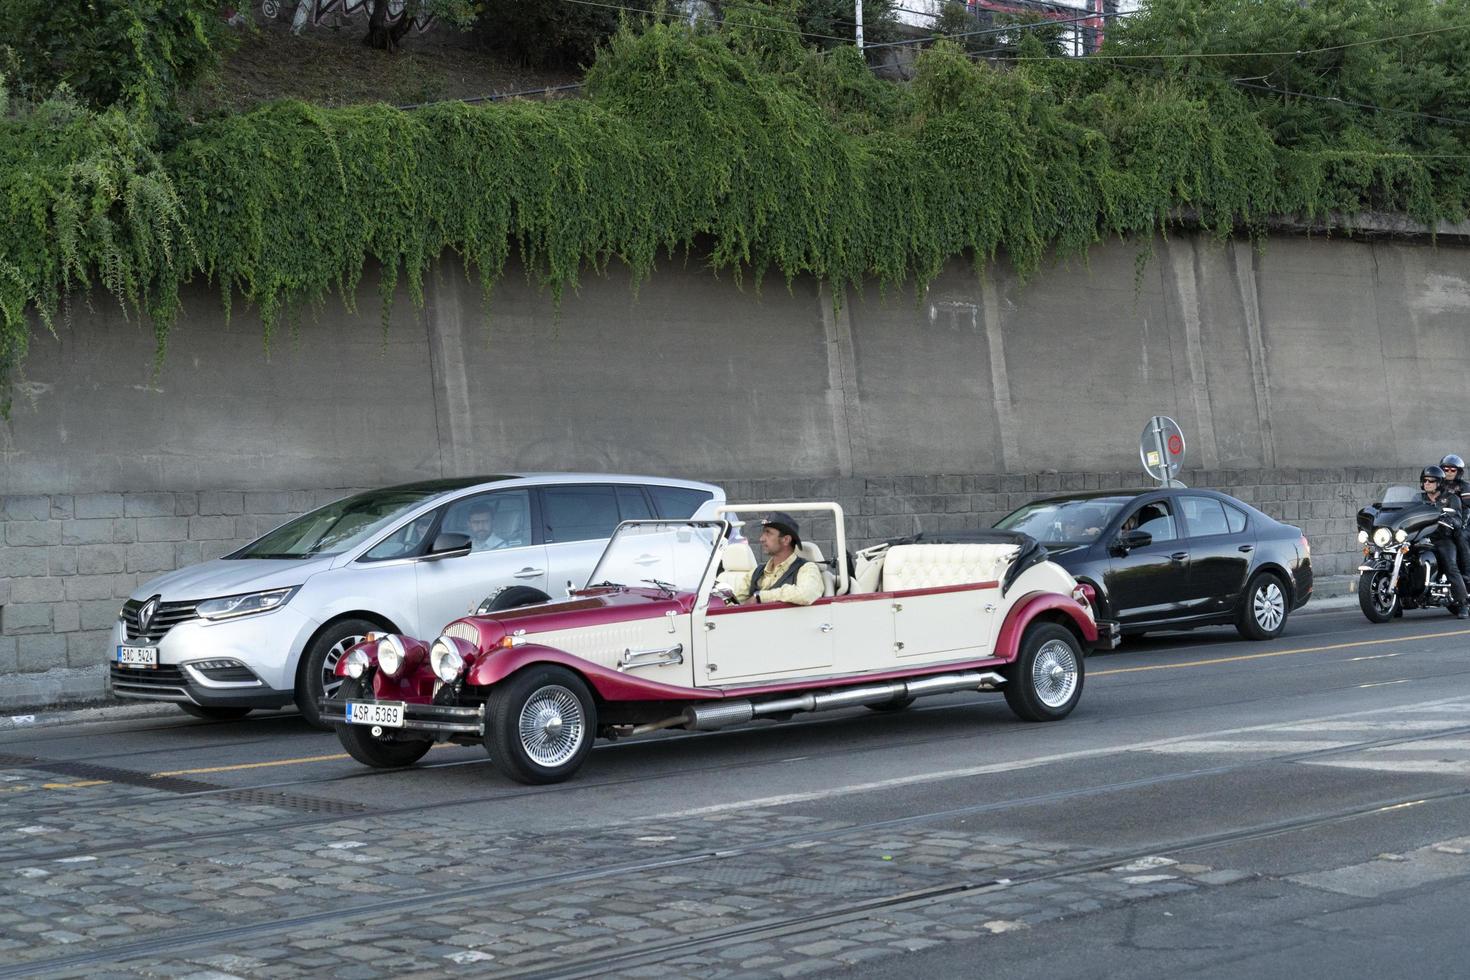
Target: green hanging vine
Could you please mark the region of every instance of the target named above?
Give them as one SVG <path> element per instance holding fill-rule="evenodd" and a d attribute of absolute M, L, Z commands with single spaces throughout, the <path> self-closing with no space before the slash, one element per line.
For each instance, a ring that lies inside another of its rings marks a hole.
<path fill-rule="evenodd" d="M 515 248 L 537 280 L 559 297 L 583 272 L 618 262 L 647 278 L 661 253 L 698 250 L 713 268 L 740 275 L 816 276 L 839 286 L 873 278 L 886 287 L 928 283 L 953 256 L 970 256 L 978 267 L 1001 253 L 1026 275 L 1051 251 L 1078 252 L 1107 235 L 1149 235 L 1185 207 L 1216 235 L 1261 228 L 1268 217 L 1381 209 L 1427 221 L 1464 216 L 1470 188 L 1462 131 L 1436 155 L 1371 128 L 1339 125 L 1336 139 L 1287 140 L 1250 93 L 1208 77 L 1124 72 L 1102 64 L 1051 59 L 1000 72 L 943 45 L 921 56 L 916 80 L 905 87 L 876 79 L 851 47 L 818 54 L 785 41 L 773 47 L 737 18 L 717 33 L 664 25 L 618 34 L 589 72 L 586 99 L 472 106 L 450 102 L 407 113 L 383 105 L 330 110 L 290 101 L 184 128 L 161 150 L 155 132 L 118 109 L 97 113 L 56 101 L 0 122 L 0 353 L 0 372 L 20 364 L 35 320 L 46 326 L 70 295 L 99 285 L 155 325 L 160 357 L 185 281 L 208 279 L 227 305 L 235 293 L 260 310 L 268 334 L 292 308 L 337 293 L 350 308 L 365 266 L 380 265 L 384 310 L 399 282 L 421 303 L 425 273 L 445 253 L 459 256 L 489 294 Z"/>

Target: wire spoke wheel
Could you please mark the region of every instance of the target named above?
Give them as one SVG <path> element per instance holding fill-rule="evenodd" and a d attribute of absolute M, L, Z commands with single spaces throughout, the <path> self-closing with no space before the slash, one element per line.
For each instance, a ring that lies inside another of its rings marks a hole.
<path fill-rule="evenodd" d="M 586 736 L 586 725 L 580 701 L 570 690 L 559 685 L 548 685 L 533 692 L 526 700 L 519 714 L 518 729 L 522 748 L 530 759 L 539 765 L 551 768 L 564 764 L 576 754 Z"/>
<path fill-rule="evenodd" d="M 1042 645 L 1034 659 L 1031 673 L 1033 686 L 1038 700 L 1048 708 L 1059 708 L 1065 705 L 1072 697 L 1078 682 L 1078 666 L 1076 654 L 1069 645 L 1059 640 L 1051 640 Z"/>

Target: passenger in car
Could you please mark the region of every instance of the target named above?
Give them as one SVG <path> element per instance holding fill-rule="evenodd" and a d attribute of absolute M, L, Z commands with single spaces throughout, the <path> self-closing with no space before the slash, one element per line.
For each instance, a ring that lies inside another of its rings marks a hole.
<path fill-rule="evenodd" d="M 764 519 L 760 540 L 763 549 L 768 558 L 764 566 L 756 568 L 747 581 L 736 583 L 735 597 L 742 604 L 769 603 L 777 602 L 798 605 L 809 605 L 824 595 L 822 576 L 818 567 L 795 553 L 800 544 L 799 525 L 789 514 L 777 512 Z"/>

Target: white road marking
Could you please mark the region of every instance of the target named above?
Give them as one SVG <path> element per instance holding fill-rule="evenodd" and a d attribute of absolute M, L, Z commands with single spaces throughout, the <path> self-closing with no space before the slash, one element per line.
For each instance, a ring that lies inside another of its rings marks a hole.
<path fill-rule="evenodd" d="M 1465 720 L 1458 718 L 1452 719 L 1430 720 L 1373 721 L 1369 722 L 1334 721 L 1307 723 L 1297 723 L 1278 726 L 1273 730 L 1283 732 L 1320 732 L 1343 731 L 1348 732 L 1371 731 L 1435 731 L 1462 726 Z"/>
<path fill-rule="evenodd" d="M 1456 775 L 1470 775 L 1470 759 L 1455 761 L 1447 760 L 1411 759 L 1396 758 L 1392 759 L 1374 760 L 1354 759 L 1313 761 L 1307 764 L 1349 769 L 1398 773 L 1443 774 Z"/>
<path fill-rule="evenodd" d="M 1210 753 L 1288 753 L 1335 748 L 1353 744 L 1352 740 L 1343 741 L 1278 739 L 1274 740 L 1259 739 L 1229 740 L 1193 739 L 1179 743 L 1154 747 L 1148 751 L 1165 754 Z"/>
<path fill-rule="evenodd" d="M 646 818 L 646 822 L 666 821 L 731 811 L 783 806 L 869 792 L 1027 769 L 1055 763 L 1112 755 L 1133 751 L 1146 751 L 1180 743 L 1257 732 L 1276 731 L 1279 724 L 1263 724 L 1174 737 L 1064 752 L 984 765 L 919 773 L 879 780 L 835 786 L 823 789 L 717 803 L 654 815 Z M 1458 696 L 1440 700 L 1336 714 L 1301 720 L 1298 724 L 1313 724 L 1401 712 L 1422 713 L 1431 709 L 1450 710 L 1470 710 L 1470 699 Z"/>

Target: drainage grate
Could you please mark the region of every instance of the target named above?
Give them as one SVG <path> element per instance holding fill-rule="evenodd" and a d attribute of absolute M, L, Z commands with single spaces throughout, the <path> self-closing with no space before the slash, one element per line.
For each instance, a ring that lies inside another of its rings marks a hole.
<path fill-rule="evenodd" d="M 359 803 L 318 798 L 266 790 L 230 790 L 219 795 L 220 799 L 246 805 L 265 805 L 313 813 L 321 813 L 337 815 L 349 815 L 369 812 L 369 807 Z"/>
<path fill-rule="evenodd" d="M 187 793 L 214 791 L 221 789 L 220 785 L 193 780 L 170 777 L 155 778 L 145 773 L 86 763 L 44 760 L 32 760 L 26 767 L 60 775 L 69 776 L 85 780 L 96 780 L 161 790 L 166 792 Z"/>

